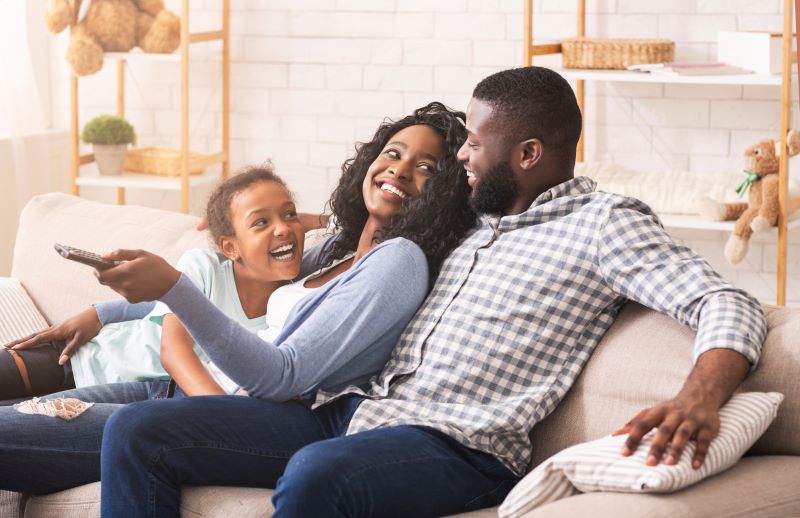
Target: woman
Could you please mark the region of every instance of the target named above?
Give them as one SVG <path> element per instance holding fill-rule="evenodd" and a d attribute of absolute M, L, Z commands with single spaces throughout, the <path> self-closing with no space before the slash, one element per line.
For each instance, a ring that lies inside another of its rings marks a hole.
<path fill-rule="evenodd" d="M 296 305 L 272 347 L 220 314 L 188 281 L 157 256 L 141 252 L 122 251 L 111 255 L 125 258 L 126 263 L 100 274 L 101 282 L 109 284 L 132 301 L 162 297 L 216 365 L 235 382 L 255 397 L 283 402 L 298 394 L 364 383 L 382 367 L 401 332 L 425 294 L 429 279 L 423 274 L 423 289 L 412 288 L 420 280 L 403 275 L 391 278 L 395 269 L 406 272 L 415 248 L 423 250 L 429 272 L 437 272 L 442 260 L 473 224 L 475 217 L 467 205 L 469 189 L 455 155 L 465 136 L 463 114 L 450 111 L 439 103 L 432 103 L 400 121 L 383 123 L 370 143 L 359 146 L 355 157 L 344 164 L 342 177 L 331 201 L 339 232 L 304 260 L 306 273 L 345 258 L 343 262 L 301 285 L 306 289 L 325 285 Z M 50 492 L 98 479 L 99 428 L 115 409 L 96 405 L 81 416 L 91 429 L 80 434 L 59 426 L 45 426 L 33 440 L 46 445 L 26 451 L 26 442 L 2 430 L 24 427 L 18 415 L 0 412 L 0 488 L 39 493 Z M 68 433 L 78 435 L 67 455 L 61 455 L 49 442 Z M 388 310 L 400 303 L 403 309 L 399 314 Z M 83 330 L 71 329 L 64 335 L 76 335 Z M 38 476 L 43 471 L 50 471 L 51 477 Z M 353 252 L 352 260 L 345 260 L 348 252 Z M 225 404 L 250 398 L 234 398 Z"/>

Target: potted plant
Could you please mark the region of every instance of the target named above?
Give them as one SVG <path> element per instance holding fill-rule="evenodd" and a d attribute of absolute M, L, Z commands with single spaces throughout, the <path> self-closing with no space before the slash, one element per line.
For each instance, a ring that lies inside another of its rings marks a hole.
<path fill-rule="evenodd" d="M 83 143 L 92 143 L 94 155 L 100 174 L 107 175 L 119 175 L 122 170 L 129 144 L 135 144 L 136 138 L 134 128 L 124 118 L 112 115 L 100 115 L 90 120 L 84 127 L 81 137 Z"/>

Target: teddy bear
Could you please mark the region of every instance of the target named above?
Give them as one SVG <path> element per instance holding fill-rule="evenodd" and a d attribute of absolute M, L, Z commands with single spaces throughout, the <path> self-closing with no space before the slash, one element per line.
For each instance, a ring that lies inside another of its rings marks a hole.
<path fill-rule="evenodd" d="M 180 44 L 180 17 L 165 9 L 163 0 L 92 0 L 82 19 L 78 21 L 78 14 L 81 10 L 81 0 L 49 0 L 44 17 L 49 32 L 56 34 L 71 26 L 71 32 L 67 56 L 67 60 L 74 73 L 79 76 L 90 75 L 100 70 L 103 64 L 103 52 L 126 52 L 138 45 L 144 52 L 170 53 L 176 50 Z"/>
<path fill-rule="evenodd" d="M 748 176 L 736 190 L 741 197 L 749 189 L 748 202 L 720 203 L 709 198 L 703 198 L 698 203 L 698 212 L 705 218 L 716 221 L 737 221 L 725 246 L 724 255 L 731 264 L 738 264 L 747 255 L 749 240 L 753 232 L 764 231 L 776 225 L 779 213 L 779 170 L 780 140 L 764 139 L 750 146 L 744 151 L 745 172 Z M 787 135 L 788 156 L 794 156 L 800 153 L 800 131 L 792 129 Z M 798 207 L 797 199 L 789 199 L 789 211 Z"/>

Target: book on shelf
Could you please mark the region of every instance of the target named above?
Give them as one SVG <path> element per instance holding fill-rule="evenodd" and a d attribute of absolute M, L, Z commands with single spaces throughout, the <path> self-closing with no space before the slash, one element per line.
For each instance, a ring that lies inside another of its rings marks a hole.
<path fill-rule="evenodd" d="M 720 62 L 698 63 L 690 63 L 670 62 L 668 63 L 656 63 L 631 65 L 627 67 L 628 70 L 659 75 L 685 76 L 706 75 L 731 75 L 752 74 L 753 71 L 725 63 Z"/>

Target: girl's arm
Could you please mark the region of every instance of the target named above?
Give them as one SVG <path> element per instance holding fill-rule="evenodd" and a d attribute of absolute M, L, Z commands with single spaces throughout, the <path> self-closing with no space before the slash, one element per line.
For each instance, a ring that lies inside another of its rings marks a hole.
<path fill-rule="evenodd" d="M 227 394 L 213 378 L 193 350 L 194 340 L 174 314 L 165 314 L 163 320 L 162 329 L 161 348 L 160 352 L 162 365 L 175 381 L 188 396 L 213 395 L 222 395 Z"/>
<path fill-rule="evenodd" d="M 101 325 L 105 326 L 106 324 L 134 320 L 138 320 L 144 318 L 154 307 L 156 303 L 150 302 L 144 302 L 136 304 L 132 304 L 122 299 L 111 300 L 98 302 L 93 305 Z"/>
<path fill-rule="evenodd" d="M 79 348 L 97 335 L 102 327 L 101 321 L 94 307 L 89 307 L 83 311 L 59 323 L 22 338 L 3 344 L 7 348 L 18 350 L 25 350 L 44 343 L 63 340 L 67 343 L 60 356 L 58 363 L 62 365 L 66 363 L 70 356 Z"/>

